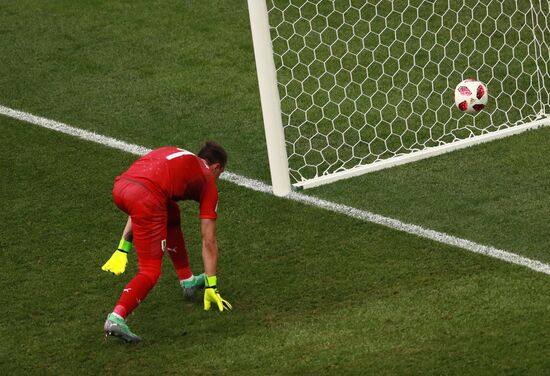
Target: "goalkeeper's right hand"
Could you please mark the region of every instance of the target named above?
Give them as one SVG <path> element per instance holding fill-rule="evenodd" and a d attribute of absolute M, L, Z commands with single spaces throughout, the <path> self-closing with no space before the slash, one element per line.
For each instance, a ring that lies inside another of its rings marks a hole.
<path fill-rule="evenodd" d="M 102 271 L 110 272 L 118 276 L 124 272 L 127 264 L 127 252 L 131 249 L 132 243 L 127 241 L 122 237 L 118 249 L 114 252 L 110 258 L 102 267 Z"/>
<path fill-rule="evenodd" d="M 219 310 L 221 312 L 225 310 L 231 310 L 232 306 L 229 302 L 222 298 L 216 286 L 217 282 L 217 276 L 205 276 L 205 280 L 204 303 L 204 310 L 210 310 L 212 304 L 215 304 Z"/>

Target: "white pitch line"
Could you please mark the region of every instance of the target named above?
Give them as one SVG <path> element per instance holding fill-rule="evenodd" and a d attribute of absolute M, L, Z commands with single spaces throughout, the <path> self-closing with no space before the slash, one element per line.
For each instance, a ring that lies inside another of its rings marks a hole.
<path fill-rule="evenodd" d="M 417 225 L 405 223 L 398 220 L 355 208 L 296 192 L 292 192 L 287 198 L 291 200 L 327 210 L 361 220 L 373 223 L 448 245 L 453 246 L 475 253 L 484 255 L 529 268 L 535 271 L 550 275 L 550 266 L 540 261 L 521 256 L 517 254 L 480 244 L 444 233 L 425 228 Z M 137 155 L 147 154 L 151 149 L 137 145 L 127 143 L 123 141 L 74 127 L 66 124 L 5 107 L 0 105 L 0 114 L 29 123 L 77 137 L 89 141 Z M 267 193 L 272 193 L 270 186 L 260 181 L 248 178 L 226 171 L 221 177 L 221 179 L 252 190 Z"/>

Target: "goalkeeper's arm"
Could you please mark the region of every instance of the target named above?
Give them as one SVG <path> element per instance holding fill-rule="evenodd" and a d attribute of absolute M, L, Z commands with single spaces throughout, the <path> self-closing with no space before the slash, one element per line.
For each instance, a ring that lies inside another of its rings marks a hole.
<path fill-rule="evenodd" d="M 216 236 L 216 221 L 213 219 L 201 219 L 202 251 L 202 255 L 204 267 L 204 271 L 206 275 L 210 275 L 212 276 L 216 275 L 217 270 L 218 252 L 218 248 Z"/>
<path fill-rule="evenodd" d="M 132 243 L 133 239 L 132 224 L 131 218 L 129 215 L 127 222 L 123 231 L 122 238 L 126 240 L 128 242 Z"/>
<path fill-rule="evenodd" d="M 127 254 L 131 249 L 133 236 L 131 226 L 131 218 L 129 217 L 125 227 L 123 231 L 123 234 L 118 246 L 108 261 L 102 266 L 102 270 L 118 275 L 124 273 L 127 263 Z"/>
<path fill-rule="evenodd" d="M 217 276 L 216 278 L 218 255 L 218 245 L 217 245 L 215 220 L 211 219 L 201 219 L 202 247 L 202 253 L 205 275 L 204 310 L 210 310 L 212 303 L 221 311 L 233 309 L 232 308 L 231 304 L 221 297 L 217 287 Z"/>

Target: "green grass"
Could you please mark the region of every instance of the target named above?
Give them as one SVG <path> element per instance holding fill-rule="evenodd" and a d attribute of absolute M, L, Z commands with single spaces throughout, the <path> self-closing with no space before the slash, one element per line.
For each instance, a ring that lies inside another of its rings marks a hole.
<path fill-rule="evenodd" d="M 129 270 L 117 278 L 100 270 L 118 241 L 125 219 L 111 201 L 112 180 L 134 160 L 134 156 L 0 116 L 3 147 L 0 152 L 2 226 L 0 230 L 0 339 L 0 373 L 9 375 L 264 374 L 407 374 L 527 374 L 538 375 L 550 372 L 549 279 L 545 274 L 283 199 L 220 181 L 220 289 L 235 309 L 226 315 L 203 311 L 201 305 L 184 302 L 171 263 L 166 260 L 160 282 L 129 320 L 132 330 L 144 337 L 142 345 L 128 346 L 102 336 L 102 323 L 136 268 L 136 256 L 131 254 Z M 267 182 L 269 175 L 245 1 L 207 1 L 108 2 L 28 1 L 0 3 L 0 105 L 16 108 L 148 147 L 174 143 L 193 150 L 206 138 L 218 139 L 228 147 L 231 171 Z M 548 130 L 542 130 L 305 192 L 512 251 L 548 262 L 548 171 Z M 181 216 L 194 270 L 201 269 L 196 205 L 183 203 Z"/>
<path fill-rule="evenodd" d="M 423 161 L 355 178 L 353 184 L 344 181 L 314 189 L 312 194 L 410 222 L 486 244 L 509 250 L 550 263 L 550 253 L 547 248 L 550 241 L 550 230 L 547 222 L 548 212 L 550 177 L 546 162 L 550 156 L 550 128 L 534 131 Z"/>
<path fill-rule="evenodd" d="M 157 287 L 129 320 L 134 330 L 145 337 L 144 343 L 134 348 L 101 338 L 101 324 L 135 267 L 135 257 L 130 257 L 131 269 L 120 279 L 100 271 L 100 266 L 111 250 L 124 219 L 110 201 L 112 178 L 132 156 L 2 118 L 1 130 L 12 147 L 2 150 L 2 159 L 11 170 L 12 183 L 1 188 L 10 201 L 3 210 L 5 214 L 2 291 L 2 367 L 9 374 L 63 374 L 66 370 L 86 374 L 133 374 L 143 369 L 168 374 L 184 370 L 188 373 L 243 374 L 419 373 L 535 373 L 550 366 L 544 344 L 548 342 L 548 280 L 547 276 L 383 228 L 244 189 L 222 182 L 219 187 L 224 200 L 220 209 L 221 285 L 224 296 L 236 306 L 228 315 L 204 313 L 199 305 L 184 303 L 169 261 Z M 193 265 L 199 265 L 194 206 L 182 205 Z"/>
<path fill-rule="evenodd" d="M 206 138 L 222 139 L 235 165 L 248 175 L 269 179 L 251 37 L 245 1 L 222 2 L 216 1 L 105 1 L 79 2 L 59 1 L 36 1 L 0 3 L 0 31 L 3 41 L 0 45 L 0 83 L 3 89 L 0 94 L 0 102 L 4 105 L 35 113 L 130 142 L 156 147 L 168 144 L 182 144 L 195 151 Z M 30 86 L 34 95 L 28 95 Z"/>

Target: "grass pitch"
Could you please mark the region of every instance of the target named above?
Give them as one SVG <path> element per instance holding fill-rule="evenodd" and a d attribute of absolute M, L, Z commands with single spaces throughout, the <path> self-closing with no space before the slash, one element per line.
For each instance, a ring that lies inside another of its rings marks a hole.
<path fill-rule="evenodd" d="M 139 346 L 127 346 L 102 336 L 102 323 L 137 266 L 133 256 L 126 274 L 118 278 L 99 270 L 117 244 L 125 219 L 111 201 L 112 180 L 134 160 L 134 156 L 0 116 L 1 148 L 1 189 L 0 366 L 1 374 L 19 375 L 248 374 L 458 374 L 546 374 L 550 369 L 549 276 L 520 267 L 308 206 L 220 182 L 220 289 L 235 309 L 226 315 L 203 311 L 201 305 L 184 302 L 171 264 L 167 260 L 159 283 L 129 321 L 131 328 L 145 339 Z M 228 147 L 231 171 L 267 182 L 269 176 L 245 2 L 189 1 L 105 2 L 25 1 L 0 4 L 0 104 L 149 147 L 175 143 L 193 150 L 206 138 L 216 138 Z M 546 167 L 549 131 L 542 130 L 306 192 L 512 251 L 548 262 L 549 176 Z M 197 207 L 183 203 L 182 216 L 193 268 L 200 271 Z"/>

